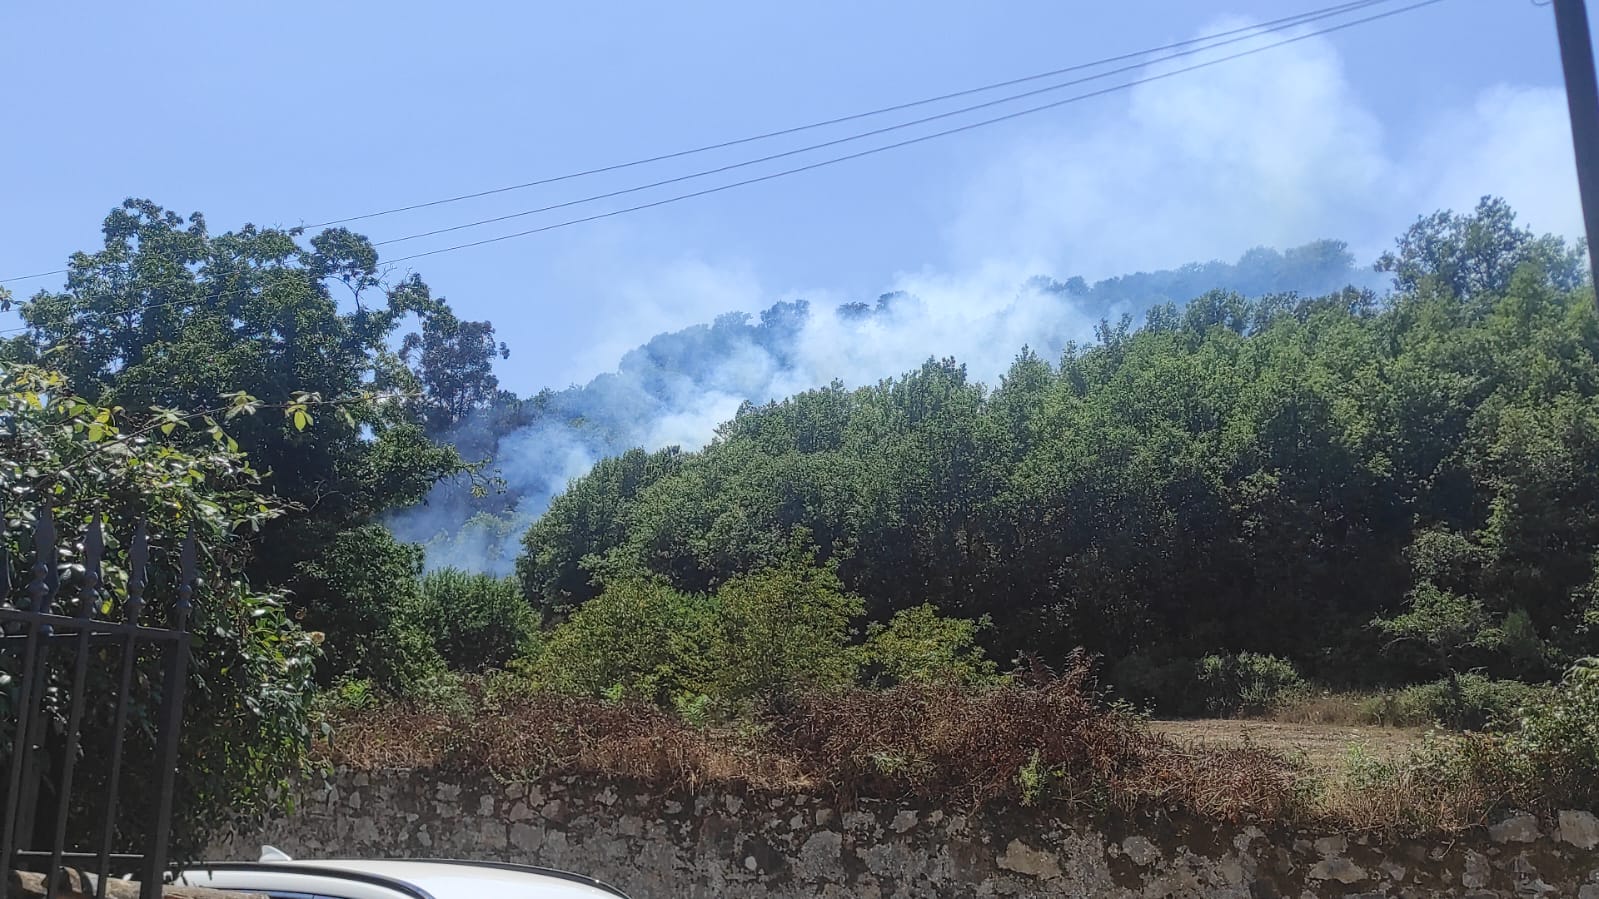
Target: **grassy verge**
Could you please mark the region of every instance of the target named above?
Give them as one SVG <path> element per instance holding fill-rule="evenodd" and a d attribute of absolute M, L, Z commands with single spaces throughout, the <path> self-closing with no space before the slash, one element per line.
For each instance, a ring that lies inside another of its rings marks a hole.
<path fill-rule="evenodd" d="M 504 677 L 471 679 L 453 702 L 424 705 L 373 704 L 331 712 L 332 739 L 319 748 L 326 761 L 362 769 L 420 768 L 521 778 L 563 774 L 632 780 L 661 789 L 688 789 L 709 785 L 777 793 L 806 793 L 847 801 L 859 797 L 913 799 L 965 810 L 988 804 L 1047 805 L 1069 811 L 1179 814 L 1230 822 L 1409 832 L 1452 831 L 1482 823 L 1504 807 L 1550 809 L 1599 800 L 1598 720 L 1583 717 L 1599 693 L 1599 668 L 1577 676 L 1507 733 L 1430 736 L 1412 751 L 1381 753 L 1356 745 L 1339 766 L 1315 765 L 1263 746 L 1186 740 L 1158 732 L 1147 719 L 1102 701 L 1081 666 L 1056 677 L 985 687 L 905 685 L 886 690 L 846 689 L 811 693 L 768 704 L 739 722 L 704 726 L 650 704 L 566 696 L 521 689 Z"/>
<path fill-rule="evenodd" d="M 1039 683 L 986 687 L 907 685 L 886 690 L 848 689 L 813 693 L 768 705 L 744 722 L 701 727 L 652 705 L 506 690 L 492 680 L 472 680 L 454 704 L 375 706 L 331 712 L 332 739 L 319 747 L 325 761 L 362 769 L 425 768 L 457 773 L 484 772 L 507 778 L 562 774 L 626 779 L 665 789 L 714 785 L 781 793 L 803 792 L 847 801 L 856 797 L 912 798 L 968 810 L 987 803 L 1064 804 L 1078 810 L 1155 810 L 1235 821 L 1279 819 L 1295 799 L 1293 767 L 1274 753 L 1186 746 L 1153 733 L 1143 718 L 1106 706 L 1086 684 L 1086 669 Z"/>

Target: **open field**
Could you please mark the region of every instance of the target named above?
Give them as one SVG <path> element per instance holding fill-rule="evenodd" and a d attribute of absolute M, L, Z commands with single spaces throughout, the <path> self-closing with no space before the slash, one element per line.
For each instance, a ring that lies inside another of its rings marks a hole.
<path fill-rule="evenodd" d="M 1281 723 L 1268 721 L 1235 719 L 1197 719 L 1193 720 L 1157 720 L 1151 725 L 1155 731 L 1179 742 L 1213 746 L 1250 745 L 1271 750 L 1318 770 L 1329 771 L 1339 769 L 1347 759 L 1351 745 L 1363 745 L 1366 751 L 1380 758 L 1398 757 L 1418 743 L 1423 732 L 1419 729 L 1382 727 L 1367 725 L 1332 725 Z"/>

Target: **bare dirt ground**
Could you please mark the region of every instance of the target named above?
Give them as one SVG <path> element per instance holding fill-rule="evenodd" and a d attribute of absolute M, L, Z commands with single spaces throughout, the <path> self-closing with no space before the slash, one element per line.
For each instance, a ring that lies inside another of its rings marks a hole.
<path fill-rule="evenodd" d="M 1161 720 L 1153 722 L 1153 730 L 1179 742 L 1228 746 L 1249 745 L 1269 749 L 1321 771 L 1336 771 L 1344 768 L 1352 746 L 1360 745 L 1366 753 L 1381 759 L 1399 758 L 1420 741 L 1422 730 L 1360 725 L 1295 724 L 1256 720 L 1200 719 L 1196 720 Z"/>

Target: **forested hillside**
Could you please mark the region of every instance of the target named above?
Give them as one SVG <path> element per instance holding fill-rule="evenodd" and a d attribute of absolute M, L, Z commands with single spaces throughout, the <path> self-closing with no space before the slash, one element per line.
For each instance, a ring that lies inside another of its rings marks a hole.
<path fill-rule="evenodd" d="M 857 385 L 895 374 L 950 339 L 947 323 L 917 296 L 893 291 L 868 302 L 850 302 L 828 309 L 800 299 L 776 303 L 756 315 L 730 311 L 709 323 L 657 335 L 622 356 L 615 369 L 585 383 L 521 398 L 505 391 L 486 396 L 458 417 L 433 419 L 434 435 L 456 447 L 466 459 L 488 459 L 503 488 L 483 496 L 458 480 L 438 485 L 422 505 L 387 520 L 404 539 L 427 543 L 430 563 L 509 573 L 520 534 L 543 512 L 550 498 L 599 460 L 641 446 L 650 449 L 676 444 L 696 449 L 710 439 L 715 423 L 732 414 L 741 401 L 765 402 L 842 377 Z M 1009 305 L 969 310 L 956 346 L 981 348 L 983 358 L 962 360 L 996 372 L 1024 340 L 1052 360 L 1093 321 L 1130 314 L 1140 319 L 1150 307 L 1187 301 L 1217 288 L 1253 298 L 1290 291 L 1309 296 L 1378 283 L 1378 274 L 1358 267 L 1343 242 L 1324 240 L 1282 251 L 1261 247 L 1245 252 L 1236 263 L 1213 261 L 1101 279 L 1038 277 L 1019 287 Z"/>
<path fill-rule="evenodd" d="M 1115 679 L 1155 689 L 1163 677 L 1183 681 L 1203 654 L 1246 651 L 1285 657 L 1324 681 L 1349 684 L 1409 681 L 1479 666 L 1497 675 L 1543 679 L 1599 645 L 1599 328 L 1590 291 L 1579 288 L 1579 252 L 1516 228 L 1503 204 L 1485 202 L 1474 214 L 1423 218 L 1379 265 L 1395 279 L 1392 295 L 1350 290 L 1315 298 L 1208 293 L 1185 306 L 1156 305 L 1139 328 L 1126 318 L 1054 360 L 1023 349 L 997 385 L 974 384 L 957 359 L 932 360 L 905 375 L 852 391 L 838 384 L 739 412 L 703 452 L 632 450 L 575 481 L 528 533 L 518 567 L 526 595 L 549 615 L 567 615 L 613 581 L 646 572 L 682 591 L 702 592 L 791 556 L 795 547 L 836 570 L 844 588 L 863 597 L 871 621 L 929 602 L 944 614 L 993 622 L 981 640 L 1000 661 L 1024 651 L 1057 660 L 1079 645 L 1108 658 Z"/>

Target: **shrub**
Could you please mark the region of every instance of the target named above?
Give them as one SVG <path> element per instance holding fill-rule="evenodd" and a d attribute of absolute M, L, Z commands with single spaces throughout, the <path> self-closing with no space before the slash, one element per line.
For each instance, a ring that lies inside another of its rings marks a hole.
<path fill-rule="evenodd" d="M 1599 664 L 1591 660 L 1574 667 L 1558 687 L 1534 692 L 1506 733 L 1473 733 L 1431 736 L 1405 757 L 1385 764 L 1352 764 L 1344 783 L 1334 785 L 1322 799 L 1328 811 L 1348 827 L 1363 828 L 1374 825 L 1412 830 L 1454 829 L 1480 823 L 1507 806 L 1551 813 L 1556 809 L 1587 806 L 1599 800 Z"/>
<path fill-rule="evenodd" d="M 1196 680 L 1203 691 L 1207 713 L 1220 716 L 1244 714 L 1258 715 L 1267 711 L 1276 700 L 1290 691 L 1304 687 L 1304 681 L 1289 661 L 1273 656 L 1245 652 L 1234 655 L 1207 655 L 1195 665 Z"/>
<path fill-rule="evenodd" d="M 1134 652 L 1117 661 L 1110 669 L 1111 681 L 1117 694 L 1137 707 L 1174 715 L 1197 715 L 1205 713 L 1204 701 L 1196 687 L 1194 672 L 1196 661 L 1190 658 L 1170 658 L 1146 652 Z"/>
<path fill-rule="evenodd" d="M 1525 771 L 1524 779 L 1562 801 L 1586 806 L 1599 799 L 1599 659 L 1586 659 L 1573 666 L 1558 687 L 1525 706 L 1516 729 L 1505 742 L 1512 759 Z"/>
<path fill-rule="evenodd" d="M 392 663 L 382 658 L 390 649 L 385 645 L 397 636 L 393 632 L 415 608 L 422 565 L 421 547 L 397 540 L 387 529 L 375 524 L 357 527 L 337 534 L 315 561 L 302 564 L 295 597 L 306 607 L 308 625 L 326 634 L 322 671 L 325 683 L 346 675 L 360 676 L 368 672 L 369 662 L 382 666 Z"/>
<path fill-rule="evenodd" d="M 469 680 L 470 708 L 456 711 L 416 707 L 349 710 L 336 721 L 335 740 L 322 746 L 325 761 L 358 769 L 417 768 L 519 779 L 556 774 L 625 779 L 662 789 L 704 789 L 708 784 L 819 797 L 843 803 L 865 796 L 934 802 L 944 809 L 970 810 L 991 802 L 1025 802 L 1057 807 L 1199 814 L 1231 821 L 1272 821 L 1291 809 L 1294 775 L 1289 765 L 1261 750 L 1178 745 L 1152 733 L 1141 720 L 1107 709 L 1087 683 L 1086 667 L 1079 662 L 1058 678 L 975 691 L 953 685 L 908 684 L 881 691 L 847 688 L 790 696 L 789 701 L 763 709 L 754 727 L 702 728 L 652 704 L 512 691 L 488 698 Z"/>
<path fill-rule="evenodd" d="M 467 573 L 454 569 L 444 569 L 425 574 L 420 583 L 420 599 L 413 619 L 415 626 L 429 631 L 439 653 L 453 669 L 468 671 L 505 667 L 512 659 L 530 652 L 530 644 L 538 639 L 538 620 L 514 579 Z"/>
<path fill-rule="evenodd" d="M 858 654 L 849 645 L 851 620 L 865 611 L 861 598 L 845 593 L 835 573 L 830 569 L 791 562 L 732 578 L 715 595 L 715 614 L 707 632 L 703 692 L 733 708 L 758 700 L 770 700 L 799 690 L 845 686 L 854 682 L 858 668 Z"/>
<path fill-rule="evenodd" d="M 1436 723 L 1457 729 L 1472 730 L 1493 729 L 1513 725 L 1522 707 L 1545 692 L 1542 688 L 1517 681 L 1492 679 L 1478 674 L 1468 673 L 1426 684 L 1408 687 L 1376 702 L 1382 714 L 1392 720 L 1381 722 L 1407 726 L 1422 726 Z"/>
<path fill-rule="evenodd" d="M 275 518 L 282 508 L 221 426 L 168 409 L 149 414 L 98 405 L 73 394 L 64 374 L 0 361 L 0 486 L 8 511 L 0 517 L 0 577 L 18 591 L 28 579 L 36 535 L 32 513 L 48 503 L 57 527 L 61 610 L 73 615 L 84 582 L 80 540 L 93 516 L 104 516 L 103 615 L 122 616 L 130 566 L 130 538 L 138 521 L 147 523 L 150 550 L 142 624 L 164 626 L 175 595 L 180 544 L 188 533 L 197 540 L 200 580 L 192 597 L 192 652 L 174 790 L 161 798 L 151 777 L 125 777 L 119 785 L 111 838 L 120 845 L 145 836 L 160 799 L 172 801 L 171 851 L 174 862 L 196 857 L 231 822 L 281 808 L 308 749 L 318 636 L 303 632 L 278 591 L 253 588 L 245 578 L 252 546 L 245 533 Z M 128 706 L 117 704 L 117 668 L 102 659 L 74 678 L 73 652 L 40 653 L 43 730 L 37 733 L 45 762 L 53 768 L 72 750 L 80 754 L 64 824 L 68 845 L 98 845 L 106 818 L 113 745 L 121 745 L 126 773 L 157 771 L 155 728 L 162 693 L 148 679 L 150 658 L 144 656 Z M 0 766 L 10 768 L 21 657 L 0 654 L 0 734 Z M 82 715 L 77 750 L 66 745 L 72 709 Z M 120 734 L 114 723 L 120 712 L 129 716 Z M 101 651 L 119 660 L 121 650 L 108 646 Z"/>
<path fill-rule="evenodd" d="M 705 639 L 712 605 L 704 596 L 681 593 L 657 581 L 631 577 L 607 585 L 601 594 L 580 606 L 568 619 L 546 633 L 543 646 L 521 667 L 533 685 L 561 693 L 600 697 L 617 690 L 624 696 L 664 705 L 679 695 L 699 692 L 706 655 Z"/>
<path fill-rule="evenodd" d="M 977 621 L 942 617 L 930 603 L 896 612 L 888 624 L 874 623 L 868 627 L 862 658 L 874 681 L 883 684 L 908 683 L 931 683 L 974 684 L 991 683 L 997 680 L 996 667 L 976 644 L 976 634 L 989 623 L 986 618 Z"/>
<path fill-rule="evenodd" d="M 450 696 L 459 689 L 433 640 L 433 621 L 423 620 L 420 584 L 422 553 L 420 546 L 399 541 L 382 525 L 365 525 L 339 533 L 316 561 L 301 566 L 302 581 L 301 596 L 307 607 L 309 620 L 327 633 L 323 681 L 366 678 L 381 691 L 400 699 L 415 700 Z"/>
<path fill-rule="evenodd" d="M 392 622 L 365 640 L 360 672 L 382 691 L 397 698 L 411 700 L 429 700 L 446 697 L 455 690 L 455 680 L 428 633 L 403 618 Z"/>

